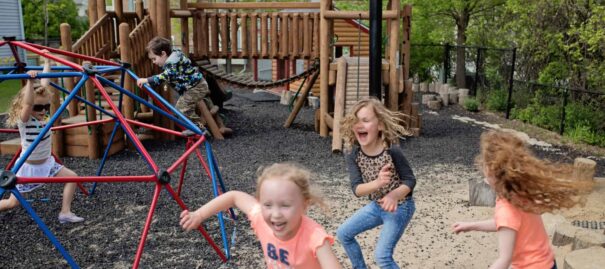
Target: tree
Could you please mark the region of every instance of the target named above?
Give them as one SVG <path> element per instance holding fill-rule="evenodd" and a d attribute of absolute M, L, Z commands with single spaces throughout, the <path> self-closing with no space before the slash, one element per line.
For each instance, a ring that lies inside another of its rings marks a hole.
<path fill-rule="evenodd" d="M 450 19 L 454 22 L 456 28 L 455 35 L 455 40 L 458 47 L 456 54 L 456 83 L 458 87 L 462 88 L 466 87 L 465 76 L 466 76 L 465 63 L 465 52 L 464 48 L 460 47 L 466 45 L 467 37 L 466 31 L 472 19 L 483 16 L 488 12 L 500 6 L 504 5 L 505 0 L 439 0 L 427 1 L 418 0 L 412 1 L 415 6 L 425 11 L 427 16 L 434 17 L 442 17 Z"/>
<path fill-rule="evenodd" d="M 77 8 L 73 0 L 22 0 L 22 5 L 25 33 L 26 38 L 33 39 L 37 39 L 44 38 L 45 26 L 45 16 L 43 6 L 45 1 L 47 2 L 48 22 L 48 36 L 51 38 L 56 38 L 60 37 L 60 32 L 59 28 L 61 23 L 66 23 L 70 24 L 72 31 L 72 38 L 78 38 L 87 30 L 88 26 L 86 20 L 77 16 Z"/>

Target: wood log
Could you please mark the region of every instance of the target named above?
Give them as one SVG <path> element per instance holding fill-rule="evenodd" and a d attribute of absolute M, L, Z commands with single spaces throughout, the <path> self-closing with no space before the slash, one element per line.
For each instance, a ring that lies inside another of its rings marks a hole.
<path fill-rule="evenodd" d="M 495 204 L 496 195 L 490 186 L 481 179 L 470 179 L 469 182 L 469 205 L 474 206 L 486 206 L 493 207 Z"/>
<path fill-rule="evenodd" d="M 340 153 L 342 150 L 342 140 L 340 128 L 340 122 L 344 116 L 345 110 L 345 96 L 347 80 L 347 61 L 342 57 L 338 59 L 338 68 L 337 73 L 335 94 L 334 101 L 334 121 L 333 125 L 332 152 L 335 153 Z"/>
<path fill-rule="evenodd" d="M 575 234 L 573 241 L 572 250 L 586 249 L 595 246 L 601 247 L 605 247 L 605 235 L 592 230 L 584 229 L 579 229 Z"/>
<path fill-rule="evenodd" d="M 442 106 L 442 101 L 440 100 L 432 100 L 428 101 L 428 108 L 432 110 L 440 110 Z"/>
<path fill-rule="evenodd" d="M 567 245 L 573 243 L 574 238 L 577 231 L 582 228 L 574 226 L 568 223 L 560 223 L 556 225 L 554 234 L 552 240 L 552 244 L 555 246 L 562 246 Z"/>
<path fill-rule="evenodd" d="M 325 13 L 331 9 L 332 4 L 332 0 L 325 0 L 320 2 L 320 30 L 319 39 L 320 61 L 320 105 L 321 115 L 328 113 L 328 109 L 329 99 L 328 78 L 330 59 L 332 49 L 329 43 L 331 38 L 330 31 L 330 21 L 324 17 Z M 324 117 L 320 117 L 320 136 L 325 137 L 328 135 L 328 128 Z"/>
<path fill-rule="evenodd" d="M 326 123 L 329 129 L 333 129 L 333 124 L 334 120 L 332 116 L 333 115 L 327 114 L 324 115 Z"/>
<path fill-rule="evenodd" d="M 440 95 L 443 106 L 448 106 L 449 104 L 449 93 L 440 93 Z"/>
<path fill-rule="evenodd" d="M 593 160 L 585 158 L 576 158 L 574 161 L 574 170 L 573 175 L 574 179 L 581 180 L 591 181 L 594 180 L 595 171 L 596 167 L 596 162 Z"/>
<path fill-rule="evenodd" d="M 420 84 L 420 91 L 423 92 L 429 92 L 428 84 L 425 82 L 421 83 Z"/>
<path fill-rule="evenodd" d="M 573 251 L 567 254 L 564 259 L 564 264 L 563 269 L 591 269 L 602 268 L 601 266 L 605 264 L 605 248 L 597 247 L 593 247 L 591 248 Z"/>
<path fill-rule="evenodd" d="M 458 93 L 456 92 L 450 92 L 448 95 L 449 104 L 457 104 L 458 102 Z"/>
<path fill-rule="evenodd" d="M 222 140 L 225 138 L 223 136 L 218 125 L 214 119 L 208 108 L 203 100 L 201 100 L 198 104 L 198 108 L 202 117 L 205 121 L 207 126 L 206 126 L 210 131 L 212 135 L 215 139 Z"/>

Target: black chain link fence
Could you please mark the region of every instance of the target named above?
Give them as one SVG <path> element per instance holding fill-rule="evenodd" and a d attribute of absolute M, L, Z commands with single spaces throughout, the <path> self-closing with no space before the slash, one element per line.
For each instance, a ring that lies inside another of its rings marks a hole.
<path fill-rule="evenodd" d="M 517 79 L 513 79 L 512 73 L 518 78 L 523 70 L 516 70 L 517 52 L 515 48 L 493 48 L 470 46 L 458 46 L 447 44 L 412 44 L 412 52 L 411 75 L 418 78 L 419 82 L 423 81 L 447 83 L 459 87 L 456 71 L 457 58 L 460 53 L 464 53 L 464 68 L 465 72 L 464 87 L 469 89 L 469 94 L 481 103 L 483 108 L 492 111 L 502 112 L 506 118 L 518 119 L 549 130 L 555 131 L 590 144 L 605 146 L 605 93 L 601 90 L 574 89 L 563 85 L 548 85 Z"/>

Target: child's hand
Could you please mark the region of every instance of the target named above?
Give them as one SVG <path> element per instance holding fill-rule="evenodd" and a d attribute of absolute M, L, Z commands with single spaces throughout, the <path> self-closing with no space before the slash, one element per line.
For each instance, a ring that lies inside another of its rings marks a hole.
<path fill-rule="evenodd" d="M 180 218 L 180 224 L 185 231 L 190 231 L 198 228 L 203 220 L 200 215 L 195 212 L 190 212 L 187 210 L 185 210 L 181 213 Z"/>
<path fill-rule="evenodd" d="M 389 195 L 387 195 L 382 198 L 378 200 L 378 202 L 383 210 L 389 212 L 395 212 L 397 209 L 397 199 L 395 199 Z"/>
<path fill-rule="evenodd" d="M 143 84 L 148 83 L 148 79 L 146 78 L 139 78 L 137 81 L 137 86 L 141 88 L 143 87 Z"/>
<path fill-rule="evenodd" d="M 39 72 L 35 70 L 31 70 L 27 72 L 28 75 L 32 78 L 33 78 L 37 77 L 38 73 Z"/>
<path fill-rule="evenodd" d="M 454 233 L 458 234 L 461 232 L 465 232 L 472 231 L 474 230 L 473 226 L 471 222 L 457 222 L 453 224 L 452 227 Z"/>
<path fill-rule="evenodd" d="M 383 166 L 380 171 L 378 177 L 375 181 L 377 182 L 378 186 L 378 188 L 381 188 L 387 185 L 391 182 L 392 173 L 390 164 L 386 164 L 388 165 Z"/>

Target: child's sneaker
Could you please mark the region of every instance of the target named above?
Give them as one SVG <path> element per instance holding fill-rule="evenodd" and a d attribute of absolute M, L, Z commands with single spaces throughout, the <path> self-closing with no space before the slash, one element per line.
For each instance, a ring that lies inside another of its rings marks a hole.
<path fill-rule="evenodd" d="M 70 214 L 59 214 L 58 221 L 63 224 L 68 223 L 74 223 L 83 222 L 85 218 L 79 217 L 73 213 L 68 213 Z"/>

